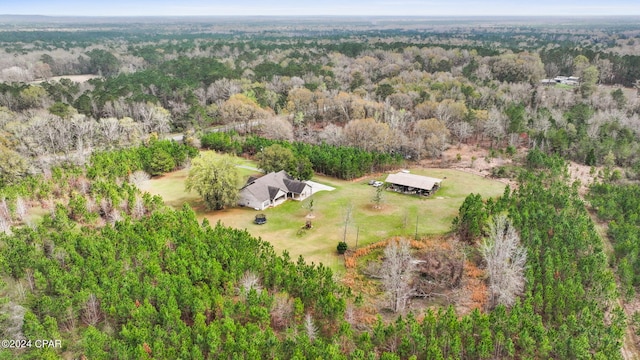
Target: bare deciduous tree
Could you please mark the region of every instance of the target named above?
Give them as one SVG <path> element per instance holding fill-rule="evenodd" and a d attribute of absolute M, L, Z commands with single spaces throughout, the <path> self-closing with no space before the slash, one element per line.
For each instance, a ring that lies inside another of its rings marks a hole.
<path fill-rule="evenodd" d="M 143 183 L 151 178 L 149 174 L 142 170 L 137 170 L 129 175 L 129 182 L 137 187 L 140 187 Z"/>
<path fill-rule="evenodd" d="M 508 306 L 512 305 L 515 301 L 518 295 L 523 291 L 525 282 L 526 249 L 520 245 L 520 238 L 510 220 L 504 215 L 500 215 L 495 217 L 492 224 L 490 224 L 489 235 L 481 244 L 480 249 L 487 266 L 487 272 L 489 280 L 490 300 L 490 306 L 495 306 L 501 304 Z"/>
<path fill-rule="evenodd" d="M 282 117 L 268 117 L 266 118 L 257 120 L 258 127 L 260 128 L 260 132 L 261 136 L 269 139 L 288 140 L 294 140 L 293 127 L 289 121 Z"/>
<path fill-rule="evenodd" d="M 224 78 L 223 79 L 217 80 L 208 87 L 206 93 L 207 98 L 208 102 L 213 103 L 220 103 L 220 104 L 224 101 L 228 100 L 231 96 L 242 92 L 242 86 L 239 81 L 235 80 L 231 80 Z"/>
<path fill-rule="evenodd" d="M 252 288 L 258 293 L 262 291 L 262 286 L 260 283 L 260 278 L 254 272 L 250 271 L 246 271 L 242 277 L 239 281 L 238 287 L 239 291 L 243 294 L 247 294 Z"/>
<path fill-rule="evenodd" d="M 273 305 L 271 311 L 270 310 L 272 328 L 279 330 L 284 329 L 288 327 L 293 317 L 293 305 L 291 299 L 287 294 L 280 293 L 275 295 Z"/>
<path fill-rule="evenodd" d="M 143 134 L 143 125 L 134 121 L 131 117 L 125 117 L 118 120 L 119 130 L 121 136 L 119 140 L 121 145 L 132 145 L 136 144 L 140 142 Z"/>
<path fill-rule="evenodd" d="M 381 112 L 374 112 L 374 115 L 381 114 L 381 118 L 385 123 L 389 125 L 390 129 L 395 131 L 404 133 L 408 130 L 413 119 L 411 113 L 404 108 L 397 109 L 391 105 L 390 101 L 386 101 L 383 108 Z"/>
<path fill-rule="evenodd" d="M 34 272 L 32 268 L 29 268 L 25 269 L 25 279 L 26 279 L 29 286 L 30 291 L 32 291 L 32 293 L 35 289 L 35 283 Z"/>
<path fill-rule="evenodd" d="M 142 200 L 141 196 L 137 195 L 131 210 L 131 214 L 134 218 L 139 219 L 143 217 L 145 215 L 146 211 L 143 199 Z"/>
<path fill-rule="evenodd" d="M 320 132 L 318 136 L 320 140 L 330 145 L 338 146 L 342 145 L 344 141 L 343 130 L 342 128 L 336 125 L 331 123 L 329 124 Z"/>
<path fill-rule="evenodd" d="M 90 197 L 86 197 L 87 201 L 86 204 L 86 208 L 89 213 L 93 213 L 98 211 L 98 206 L 94 198 Z"/>
<path fill-rule="evenodd" d="M 291 114 L 296 114 L 301 113 L 303 116 L 303 120 L 308 120 L 313 118 L 317 109 L 317 106 L 315 102 L 314 95 L 311 91 L 305 88 L 297 88 L 291 90 L 288 94 L 286 106 L 286 111 Z"/>
<path fill-rule="evenodd" d="M 356 312 L 353 304 L 349 303 L 346 307 L 344 316 L 345 320 L 348 323 L 354 327 L 358 324 L 357 319 Z"/>
<path fill-rule="evenodd" d="M 345 205 L 344 210 L 344 227 L 343 238 L 343 242 L 346 242 L 347 229 L 352 220 L 353 206 L 354 205 L 350 202 Z"/>
<path fill-rule="evenodd" d="M 114 101 L 107 101 L 104 106 L 102 112 L 105 117 L 123 118 L 123 117 L 127 116 L 130 111 L 130 109 L 123 98 L 120 98 Z"/>
<path fill-rule="evenodd" d="M 108 215 L 107 217 L 107 221 L 111 224 L 113 225 L 117 222 L 122 220 L 123 218 L 121 213 L 118 209 L 114 208 Z"/>
<path fill-rule="evenodd" d="M 13 301 L 3 304 L 3 317 L 1 321 L 0 334 L 3 338 L 14 339 L 25 339 L 24 335 L 22 331 L 24 320 L 24 316 L 26 312 L 26 308 Z M 22 284 L 18 282 L 18 286 Z"/>
<path fill-rule="evenodd" d="M 74 186 L 80 194 L 86 195 L 88 194 L 91 187 L 91 183 L 90 180 L 83 176 L 79 176 L 81 177 L 76 178 L 74 182 Z"/>
<path fill-rule="evenodd" d="M 418 120 L 414 127 L 414 132 L 415 134 L 414 139 L 423 145 L 422 151 L 426 156 L 439 157 L 449 144 L 448 140 L 451 132 L 446 127 L 444 122 L 434 118 Z"/>
<path fill-rule="evenodd" d="M 111 146 L 115 143 L 117 143 L 120 138 L 120 134 L 119 123 L 117 119 L 112 117 L 100 119 L 98 123 L 98 133 L 102 135 L 102 142 Z"/>
<path fill-rule="evenodd" d="M 313 321 L 311 314 L 307 313 L 305 317 L 304 323 L 304 327 L 307 335 L 310 341 L 312 342 L 316 339 L 318 334 L 318 330 L 316 326 Z"/>
<path fill-rule="evenodd" d="M 0 214 L 0 232 L 4 232 L 6 234 L 11 234 L 11 222 L 2 216 Z"/>
<path fill-rule="evenodd" d="M 261 108 L 259 104 L 253 99 L 242 94 L 234 94 L 220 106 L 220 114 L 224 124 L 236 123 L 240 123 L 236 128 L 245 133 L 251 132 L 256 120 L 270 116 L 271 112 Z"/>
<path fill-rule="evenodd" d="M 145 133 L 155 132 L 159 134 L 169 133 L 171 121 L 171 113 L 167 110 L 160 106 L 150 103 L 142 104 L 144 103 L 137 103 L 133 105 L 132 114 L 134 119 L 142 124 L 142 128 Z"/>
<path fill-rule="evenodd" d="M 393 136 L 388 124 L 375 121 L 372 117 L 365 119 L 359 119 L 350 121 L 344 128 L 343 132 L 346 143 L 351 146 L 359 147 L 368 151 L 386 151 L 392 144 Z"/>
<path fill-rule="evenodd" d="M 100 307 L 100 302 L 94 294 L 90 294 L 83 308 L 82 315 L 82 319 L 85 324 L 90 326 L 94 326 L 98 324 L 102 319 L 102 313 Z"/>
<path fill-rule="evenodd" d="M 7 205 L 6 199 L 2 199 L 0 202 L 0 232 L 5 232 L 6 234 L 10 234 L 10 230 L 12 222 L 11 215 L 11 214 Z"/>
<path fill-rule="evenodd" d="M 15 212 L 16 216 L 19 221 L 23 221 L 25 217 L 27 214 L 28 206 L 27 204 L 22 197 L 17 197 L 16 199 L 15 208 Z"/>
<path fill-rule="evenodd" d="M 458 101 L 454 101 L 450 99 L 446 99 L 439 103 L 436 109 L 436 118 L 444 122 L 447 127 L 450 127 L 453 123 L 457 122 L 462 121 L 464 117 L 468 110 L 464 102 Z"/>
<path fill-rule="evenodd" d="M 65 331 L 74 331 L 77 325 L 77 322 L 76 315 L 71 307 L 68 307 L 66 312 L 63 316 L 63 318 L 60 327 Z"/>
<path fill-rule="evenodd" d="M 401 239 L 398 241 L 391 240 L 384 251 L 385 258 L 381 268 L 381 278 L 382 284 L 390 301 L 390 306 L 394 312 L 400 312 L 406 309 L 409 300 L 413 295 L 414 291 L 412 278 L 415 266 L 410 251 L 410 245 L 408 239 Z"/>
<path fill-rule="evenodd" d="M 463 121 L 458 121 L 460 122 L 457 122 L 452 125 L 451 132 L 455 135 L 459 142 L 463 142 L 473 134 L 473 126 L 467 122 Z"/>
<path fill-rule="evenodd" d="M 485 135 L 489 137 L 492 141 L 492 146 L 494 141 L 499 142 L 503 140 L 506 135 L 506 126 L 507 118 L 503 113 L 496 109 L 491 109 L 489 113 L 489 117 L 485 123 L 483 130 Z"/>

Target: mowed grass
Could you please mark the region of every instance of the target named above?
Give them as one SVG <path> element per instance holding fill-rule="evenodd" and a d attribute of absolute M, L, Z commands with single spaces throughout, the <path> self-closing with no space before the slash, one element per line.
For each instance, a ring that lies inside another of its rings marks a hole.
<path fill-rule="evenodd" d="M 421 236 L 444 233 L 450 230 L 452 221 L 466 196 L 472 193 L 480 193 L 484 197 L 495 197 L 503 193 L 505 184 L 453 169 L 434 169 L 412 168 L 411 173 L 444 179 L 441 189 L 430 197 L 406 195 L 384 190 L 382 208 L 374 209 L 372 200 L 376 189 L 366 184 L 372 179 L 385 180 L 386 174 L 364 178 L 357 181 L 346 181 L 316 175 L 313 180 L 337 188 L 333 191 L 321 191 L 303 202 L 289 200 L 277 207 L 264 210 L 268 220 L 265 225 L 255 225 L 252 220 L 260 212 L 247 208 L 233 208 L 220 211 L 206 211 L 198 194 L 185 192 L 184 184 L 188 171 L 180 170 L 146 182 L 142 189 L 163 197 L 168 205 L 178 208 L 187 202 L 194 208 L 199 218 L 206 218 L 213 224 L 219 221 L 228 226 L 246 230 L 253 235 L 271 243 L 277 252 L 288 251 L 294 261 L 301 254 L 307 262 L 322 263 L 337 271 L 343 268 L 342 258 L 335 253 L 338 242 L 345 239 L 350 248 L 366 245 L 394 236 Z M 309 211 L 306 206 L 311 198 L 315 201 L 312 222 L 313 227 L 309 230 L 301 230 L 308 219 Z M 246 169 L 239 169 L 244 180 L 256 172 Z M 345 215 L 351 207 L 351 220 L 345 229 Z M 252 166 L 250 162 L 244 161 L 243 165 Z"/>

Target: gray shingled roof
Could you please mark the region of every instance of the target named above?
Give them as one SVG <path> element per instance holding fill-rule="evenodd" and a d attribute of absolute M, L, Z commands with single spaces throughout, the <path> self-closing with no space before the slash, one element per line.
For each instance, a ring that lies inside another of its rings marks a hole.
<path fill-rule="evenodd" d="M 307 185 L 306 183 L 292 179 L 284 170 L 283 171 L 270 173 L 258 178 L 250 177 L 247 183 L 241 190 L 241 192 L 248 192 L 256 199 L 261 202 L 274 199 L 280 190 L 286 193 L 291 192 L 295 194 L 300 194 Z"/>
<path fill-rule="evenodd" d="M 395 174 L 389 174 L 386 180 L 387 184 L 388 183 L 411 187 L 424 190 L 432 190 L 436 185 L 439 187 L 442 181 L 442 179 L 433 178 L 429 177 L 406 173 L 399 172 Z"/>
<path fill-rule="evenodd" d="M 285 178 L 282 180 L 289 191 L 296 194 L 300 194 L 308 184 L 307 183 L 291 179 Z"/>

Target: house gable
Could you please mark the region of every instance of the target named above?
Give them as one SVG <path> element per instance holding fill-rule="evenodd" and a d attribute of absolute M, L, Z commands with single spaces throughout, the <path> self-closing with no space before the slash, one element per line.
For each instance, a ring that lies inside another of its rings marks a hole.
<path fill-rule="evenodd" d="M 285 199 L 290 198 L 298 200 L 302 200 L 311 194 L 311 188 L 307 183 L 293 179 L 284 171 L 268 173 L 260 178 L 250 177 L 246 184 L 240 191 L 240 199 L 238 203 L 241 206 L 249 206 L 261 210 L 269 206 L 275 206 Z"/>

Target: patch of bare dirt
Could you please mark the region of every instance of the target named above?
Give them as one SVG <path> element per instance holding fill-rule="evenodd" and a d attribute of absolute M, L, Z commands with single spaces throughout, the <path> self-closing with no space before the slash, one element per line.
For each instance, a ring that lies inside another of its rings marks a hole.
<path fill-rule="evenodd" d="M 580 181 L 579 194 L 583 197 L 587 194 L 588 188 L 595 180 L 600 170 L 600 168 L 579 164 L 570 160 L 568 171 L 569 169 L 570 182 Z"/>
<path fill-rule="evenodd" d="M 361 209 L 371 213 L 380 214 L 391 214 L 397 210 L 397 208 L 390 204 L 383 203 L 379 204 L 362 204 Z"/>
<path fill-rule="evenodd" d="M 513 164 L 513 159 L 499 155 L 496 157 L 489 157 L 489 150 L 474 145 L 466 144 L 461 144 L 452 146 L 444 151 L 439 159 L 424 159 L 419 164 L 426 167 L 449 168 L 471 173 L 483 177 L 492 177 L 491 170 L 497 167 Z M 516 187 L 516 181 L 506 178 L 496 178 L 494 179 L 512 187 Z M 526 150 L 520 149 L 519 152 L 523 152 Z"/>
<path fill-rule="evenodd" d="M 453 305 L 460 316 L 467 314 L 476 309 L 484 310 L 488 294 L 484 271 L 463 258 L 456 244 L 450 238 L 442 237 L 430 237 L 410 242 L 411 248 L 415 251 L 414 258 L 417 263 L 417 291 L 424 290 L 429 293 L 411 299 L 407 310 L 413 312 L 419 319 L 429 309 L 436 309 Z M 350 250 L 345 253 L 345 260 L 346 272 L 342 278 L 342 283 L 356 292 L 363 295 L 367 304 L 365 314 L 359 315 L 364 318 L 373 318 L 377 315 L 382 315 L 385 320 L 392 321 L 397 314 L 388 311 L 384 295 L 377 280 L 365 274 L 368 270 L 366 261 L 382 261 L 381 254 L 376 260 L 367 255 L 374 251 L 381 251 L 392 239 L 382 241 L 354 250 Z"/>

